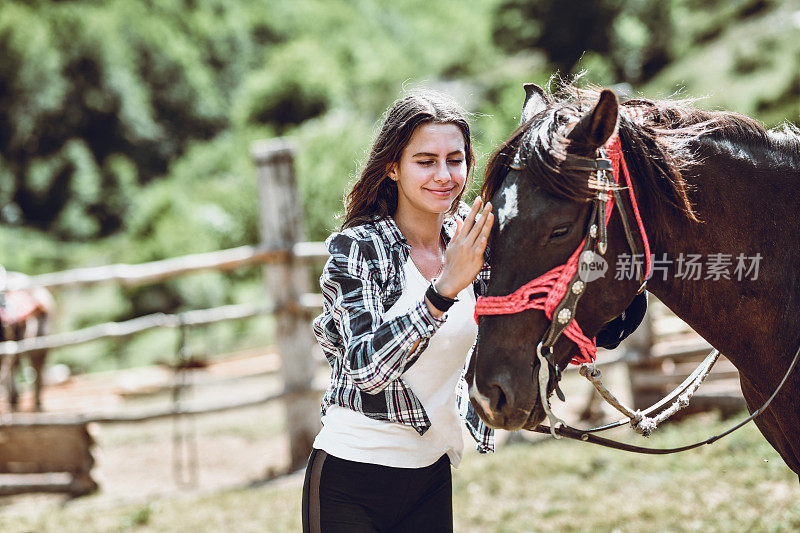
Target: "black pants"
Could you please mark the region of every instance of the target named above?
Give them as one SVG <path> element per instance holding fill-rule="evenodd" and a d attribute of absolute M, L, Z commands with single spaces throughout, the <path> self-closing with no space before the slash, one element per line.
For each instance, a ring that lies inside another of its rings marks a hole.
<path fill-rule="evenodd" d="M 434 464 L 421 468 L 397 468 L 345 460 L 329 455 L 325 451 L 313 449 L 309 459 L 303 490 L 303 529 L 304 533 L 431 532 L 453 532 L 452 497 L 452 479 L 449 459 L 445 454 Z"/>

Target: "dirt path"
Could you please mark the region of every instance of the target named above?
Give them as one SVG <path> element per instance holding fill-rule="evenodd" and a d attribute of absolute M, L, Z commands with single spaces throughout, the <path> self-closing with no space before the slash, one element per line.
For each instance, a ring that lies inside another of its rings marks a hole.
<path fill-rule="evenodd" d="M 89 429 L 96 442 L 92 452 L 96 462 L 91 474 L 100 486 L 98 494 L 82 499 L 100 504 L 165 496 L 181 492 L 213 490 L 256 483 L 285 472 L 289 459 L 288 443 L 284 431 L 284 413 L 282 404 L 272 403 L 214 414 L 190 416 L 139 423 L 118 423 L 90 424 Z M 170 408 L 173 377 L 171 370 L 161 367 L 148 367 L 74 377 L 63 383 L 46 387 L 43 402 L 47 413 L 104 414 Z M 277 371 L 280 363 L 275 352 L 263 352 L 240 354 L 191 372 L 192 387 L 184 392 L 183 405 L 188 405 L 256 398 L 282 389 Z M 0 510 L 11 511 L 65 499 L 59 495 L 26 495 L 0 499 Z M 30 394 L 23 394 L 23 408 L 30 406 Z"/>
<path fill-rule="evenodd" d="M 75 504 L 102 507 L 196 492 L 206 492 L 261 483 L 285 472 L 290 457 L 285 432 L 285 415 L 281 403 L 272 403 L 220 413 L 138 423 L 116 423 L 90 424 L 90 431 L 96 443 L 92 451 L 96 462 L 91 473 L 101 488 L 95 495 L 79 499 Z M 42 400 L 48 413 L 113 413 L 170 408 L 173 377 L 171 371 L 162 367 L 148 367 L 123 371 L 77 376 L 64 383 L 47 387 Z M 192 372 L 193 385 L 187 392 L 183 401 L 187 405 L 255 398 L 281 390 L 278 355 L 273 352 L 264 351 L 237 355 Z M 565 419 L 575 421 L 588 400 L 591 387 L 575 372 L 568 372 L 563 387 L 568 399 L 567 403 L 555 402 L 554 410 Z M 65 497 L 57 495 L 27 495 L 0 499 L 0 513 L 41 512 L 41 506 L 61 503 Z M 628 392 L 628 376 L 624 365 L 616 365 L 604 371 L 611 385 L 624 399 Z M 323 388 L 327 383 L 327 366 L 320 363 L 317 386 Z M 547 437 L 520 431 L 514 437 L 529 440 L 546 439 Z M 294 475 L 280 478 L 302 484 L 302 476 Z M 509 438 L 509 433 L 497 432 L 500 445 Z M 614 358 L 615 353 L 605 352 L 603 357 Z M 471 439 L 466 435 L 465 444 L 471 447 Z M 606 417 L 617 416 L 607 411 Z"/>

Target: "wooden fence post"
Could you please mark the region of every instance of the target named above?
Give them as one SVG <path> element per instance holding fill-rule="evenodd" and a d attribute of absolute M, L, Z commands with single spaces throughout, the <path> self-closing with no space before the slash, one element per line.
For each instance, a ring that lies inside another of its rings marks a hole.
<path fill-rule="evenodd" d="M 264 269 L 266 288 L 276 307 L 275 315 L 278 347 L 281 359 L 281 370 L 285 392 L 311 391 L 315 364 L 312 352 L 314 340 L 310 328 L 310 316 L 299 304 L 299 297 L 309 291 L 309 271 L 304 263 L 292 260 L 290 255 L 288 262 L 265 265 Z M 268 249 L 280 249 L 291 250 L 294 244 L 305 239 L 302 211 L 297 194 L 294 169 L 293 147 L 284 139 L 254 142 L 251 146 L 251 154 L 256 164 L 261 218 L 261 244 Z M 313 441 L 320 427 L 318 398 L 314 395 L 298 394 L 285 401 L 287 431 L 290 439 L 291 469 L 301 468 L 306 462 L 312 448 Z"/>

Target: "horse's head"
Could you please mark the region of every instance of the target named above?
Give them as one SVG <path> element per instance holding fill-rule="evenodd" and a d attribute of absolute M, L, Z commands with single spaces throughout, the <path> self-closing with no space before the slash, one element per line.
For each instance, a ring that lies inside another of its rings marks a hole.
<path fill-rule="evenodd" d="M 490 240 L 492 274 L 486 291 L 497 306 L 494 311 L 481 312 L 476 350 L 468 374 L 471 401 L 482 418 L 493 426 L 507 429 L 532 428 L 546 417 L 538 380 L 543 359 L 537 356 L 537 348 L 551 362 L 544 365 L 549 379 L 545 395 L 550 395 L 557 384 L 557 375 L 579 352 L 574 333 L 576 326 L 589 341 L 606 322 L 621 314 L 633 299 L 642 281 L 640 275 L 614 280 L 617 255 L 632 253 L 619 215 L 611 217 L 606 231 L 602 210 L 598 213 L 601 198 L 620 198 L 604 180 L 612 176 L 604 147 L 616 132 L 620 104 L 612 91 L 604 90 L 595 101 L 554 102 L 540 87 L 527 85 L 522 125 L 498 151 L 488 166 L 483 193 L 491 199 L 497 218 Z M 563 296 L 553 297 L 539 288 L 560 284 Z M 642 242 L 634 220 L 632 231 L 641 253 Z M 572 261 L 572 273 L 557 268 Z M 530 283 L 546 274 L 549 281 Z M 516 298 L 497 298 L 516 293 Z M 631 213 L 631 205 L 626 202 L 627 213 Z M 526 304 L 537 301 L 538 308 Z M 544 311 L 549 309 L 552 319 Z"/>

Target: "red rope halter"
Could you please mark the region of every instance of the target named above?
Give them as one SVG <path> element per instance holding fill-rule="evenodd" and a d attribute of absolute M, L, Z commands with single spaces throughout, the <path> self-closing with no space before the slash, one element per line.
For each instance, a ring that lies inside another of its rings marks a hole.
<path fill-rule="evenodd" d="M 515 314 L 528 309 L 536 309 L 544 311 L 547 318 L 552 321 L 554 311 L 563 298 L 578 268 L 579 257 L 586 240 L 586 236 L 565 264 L 558 266 L 539 277 L 529 282 L 507 296 L 482 296 L 477 299 L 474 314 L 476 324 L 481 315 Z M 621 147 L 619 136 L 615 135 L 608 145 L 608 152 L 612 165 L 612 173 L 615 183 L 619 184 L 620 169 L 624 175 L 626 186 L 643 241 L 646 264 L 645 274 L 649 276 L 651 269 L 651 260 L 649 244 L 631 185 L 631 181 Z M 587 338 L 574 318 L 565 329 L 564 334 L 578 346 L 580 353 L 571 359 L 571 364 L 580 364 L 595 361 L 597 348 L 595 338 Z M 609 194 L 605 211 L 606 225 L 611 217 L 614 203 L 614 196 Z"/>

